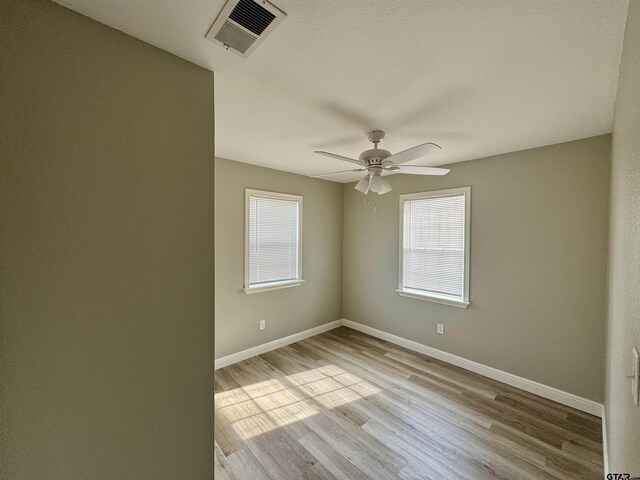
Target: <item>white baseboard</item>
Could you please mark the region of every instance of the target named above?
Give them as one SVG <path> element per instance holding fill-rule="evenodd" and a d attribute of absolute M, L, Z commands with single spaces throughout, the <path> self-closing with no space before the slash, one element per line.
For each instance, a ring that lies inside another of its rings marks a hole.
<path fill-rule="evenodd" d="M 602 404 L 543 384 L 466 359 L 386 332 L 355 322 L 344 319 L 343 325 L 353 329 L 390 342 L 403 347 L 496 380 L 506 384 L 591 414 L 600 417 L 602 413 Z"/>
<path fill-rule="evenodd" d="M 279 339 L 256 346 L 215 360 L 215 370 L 302 340 L 338 327 L 342 325 L 437 359 L 526 391 L 602 418 L 603 422 L 603 434 L 606 432 L 603 406 L 599 403 L 534 381 L 445 352 L 359 323 L 344 319 L 340 319 Z M 606 437 L 603 435 L 604 446 L 605 470 L 607 460 Z"/>
<path fill-rule="evenodd" d="M 607 439 L 606 413 L 605 408 L 603 404 L 601 413 L 602 425 L 603 454 L 604 464 L 604 472 L 605 476 L 610 473 L 608 452 Z"/>
<path fill-rule="evenodd" d="M 334 321 L 294 334 L 241 351 L 215 360 L 215 370 L 247 359 L 285 346 L 338 327 L 343 324 L 343 319 Z"/>

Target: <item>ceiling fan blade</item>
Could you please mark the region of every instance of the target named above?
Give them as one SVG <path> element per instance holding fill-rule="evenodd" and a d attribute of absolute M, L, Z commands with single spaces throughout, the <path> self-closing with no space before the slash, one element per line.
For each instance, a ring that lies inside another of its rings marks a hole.
<path fill-rule="evenodd" d="M 427 142 L 427 143 L 416 146 L 392 155 L 385 160 L 391 161 L 396 164 L 406 163 L 406 162 L 420 158 L 432 153 L 441 149 L 441 147 L 431 142 Z"/>
<path fill-rule="evenodd" d="M 310 177 L 315 178 L 322 177 L 337 174 L 339 174 L 351 172 L 359 172 L 366 171 L 366 169 L 365 168 L 361 168 L 359 169 L 355 169 L 339 171 L 327 173 L 323 174 L 313 175 Z"/>
<path fill-rule="evenodd" d="M 357 160 L 347 157 L 335 154 L 323 151 L 314 151 L 314 153 L 334 158 L 338 159 L 359 165 L 363 165 L 363 163 L 358 160 Z"/>
<path fill-rule="evenodd" d="M 387 169 L 384 169 L 392 173 L 408 174 L 419 175 L 445 175 L 451 171 L 445 168 L 439 168 L 426 166 L 408 165 L 402 165 L 400 166 L 393 166 Z"/>

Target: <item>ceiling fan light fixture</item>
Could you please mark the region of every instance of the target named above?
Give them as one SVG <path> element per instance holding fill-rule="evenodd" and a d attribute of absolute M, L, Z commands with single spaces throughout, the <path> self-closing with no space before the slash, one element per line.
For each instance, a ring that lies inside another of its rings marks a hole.
<path fill-rule="evenodd" d="M 368 193 L 370 186 L 370 181 L 368 176 L 366 176 L 363 178 L 356 184 L 355 189 L 366 195 Z"/>
<path fill-rule="evenodd" d="M 392 189 L 392 188 L 389 181 L 383 178 L 382 177 L 383 183 L 382 187 L 378 193 L 380 195 L 390 192 Z"/>
<path fill-rule="evenodd" d="M 375 174 L 371 177 L 370 184 L 370 189 L 371 191 L 380 195 L 390 192 L 392 189 L 390 183 L 384 178 L 379 174 Z"/>

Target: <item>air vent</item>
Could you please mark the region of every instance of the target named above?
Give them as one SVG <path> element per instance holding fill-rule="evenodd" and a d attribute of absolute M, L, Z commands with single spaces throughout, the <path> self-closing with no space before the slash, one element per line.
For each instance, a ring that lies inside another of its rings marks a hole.
<path fill-rule="evenodd" d="M 232 22 L 226 21 L 215 37 L 219 42 L 243 54 L 250 48 L 255 41 L 256 37 L 246 32 L 245 30 L 238 27 Z"/>
<path fill-rule="evenodd" d="M 276 17 L 275 15 L 252 0 L 240 0 L 232 11 L 229 17 L 232 20 L 257 35 L 260 36 Z"/>
<path fill-rule="evenodd" d="M 248 57 L 264 39 L 284 18 L 286 14 L 270 3 L 266 1 L 257 2 L 253 0 L 229 0 L 214 22 L 206 36 L 206 38 L 243 57 Z"/>

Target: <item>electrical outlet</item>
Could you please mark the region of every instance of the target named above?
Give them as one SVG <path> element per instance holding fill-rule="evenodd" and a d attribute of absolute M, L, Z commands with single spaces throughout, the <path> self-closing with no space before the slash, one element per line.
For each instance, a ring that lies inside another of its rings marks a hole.
<path fill-rule="evenodd" d="M 437 333 L 440 334 L 444 334 L 444 325 L 440 323 L 438 323 L 437 326 Z"/>
<path fill-rule="evenodd" d="M 259 325 L 260 330 L 264 330 L 266 327 L 266 320 L 260 320 Z"/>
<path fill-rule="evenodd" d="M 639 391 L 640 359 L 640 355 L 637 348 L 635 346 L 632 351 L 632 379 L 631 383 L 632 387 L 632 394 L 635 405 L 638 406 L 639 404 Z"/>

